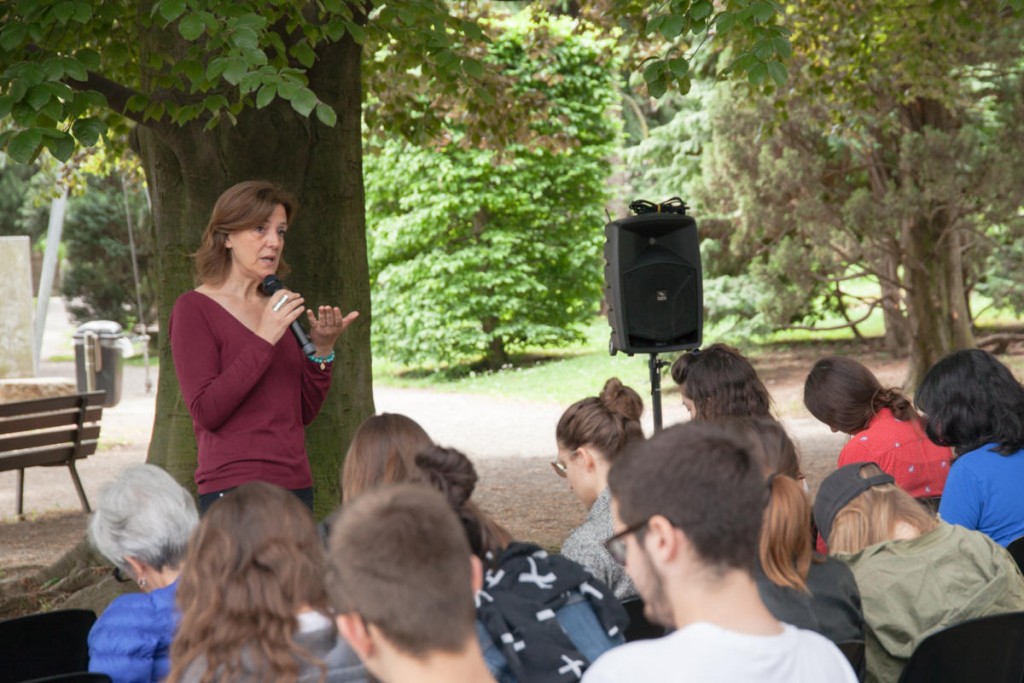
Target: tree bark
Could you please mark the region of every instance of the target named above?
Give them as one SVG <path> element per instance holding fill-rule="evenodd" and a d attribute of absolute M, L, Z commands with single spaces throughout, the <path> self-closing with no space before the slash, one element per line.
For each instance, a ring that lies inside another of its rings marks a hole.
<path fill-rule="evenodd" d="M 910 361 L 905 387 L 912 392 L 933 364 L 952 351 L 974 346 L 974 337 L 966 302 L 966 293 L 963 272 L 963 234 L 955 211 L 947 206 L 933 204 L 920 210 L 905 222 L 902 237 L 908 314 L 911 334 Z M 954 131 L 958 125 L 951 111 L 937 100 L 918 98 L 900 109 L 902 122 L 910 130 L 918 133 L 929 127 L 945 131 Z"/>
<path fill-rule="evenodd" d="M 358 310 L 361 316 L 340 339 L 332 386 L 319 417 L 306 429 L 306 442 L 312 466 L 318 516 L 328 513 L 337 503 L 339 468 L 352 433 L 373 411 L 370 346 L 370 303 L 362 173 L 361 96 L 361 48 L 348 38 L 322 49 L 310 74 L 310 88 L 339 114 L 334 128 L 297 114 L 287 102 L 276 100 L 262 110 L 243 109 L 235 126 L 226 121 L 209 131 L 203 131 L 204 120 L 180 126 L 162 123 L 137 127 L 133 141 L 143 163 L 152 198 L 156 249 L 160 256 L 157 269 L 161 367 L 156 404 L 156 416 L 148 460 L 165 468 L 181 482 L 190 484 L 196 463 L 196 446 L 190 415 L 181 397 L 166 332 L 170 312 L 177 297 L 194 286 L 189 255 L 196 250 L 216 198 L 231 185 L 247 179 L 264 179 L 280 184 L 296 196 L 300 205 L 291 228 L 284 258 L 293 268 L 287 284 L 305 297 L 309 305 L 336 304 L 345 311 Z"/>

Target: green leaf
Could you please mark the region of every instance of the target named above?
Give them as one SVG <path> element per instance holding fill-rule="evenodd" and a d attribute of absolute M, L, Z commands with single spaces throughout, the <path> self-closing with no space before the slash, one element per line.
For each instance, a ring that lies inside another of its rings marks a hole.
<path fill-rule="evenodd" d="M 16 133 L 7 145 L 7 152 L 12 159 L 21 163 L 27 163 L 33 159 L 37 154 L 43 138 L 42 131 L 36 128 L 32 128 Z"/>
<path fill-rule="evenodd" d="M 644 35 L 647 36 L 659 31 L 666 19 L 666 15 L 659 15 L 650 19 L 647 23 L 644 30 Z"/>
<path fill-rule="evenodd" d="M 188 41 L 194 41 L 204 34 L 206 28 L 206 24 L 201 16 L 194 13 L 190 13 L 182 18 L 178 25 L 180 35 Z"/>
<path fill-rule="evenodd" d="M 231 57 L 227 59 L 227 65 L 223 72 L 222 77 L 229 83 L 233 85 L 238 85 L 241 80 L 248 71 L 248 63 L 243 59 L 239 57 Z"/>
<path fill-rule="evenodd" d="M 62 58 L 62 64 L 65 77 L 77 81 L 84 81 L 88 79 L 88 72 L 84 65 L 79 61 L 71 58 Z"/>
<path fill-rule="evenodd" d="M 479 60 L 468 58 L 462 60 L 462 67 L 466 74 L 478 79 L 483 77 L 485 72 L 484 66 Z"/>
<path fill-rule="evenodd" d="M 726 33 L 732 28 L 736 20 L 736 14 L 726 11 L 722 11 L 716 18 L 714 23 L 719 33 Z"/>
<path fill-rule="evenodd" d="M 258 36 L 256 31 L 247 27 L 242 27 L 231 31 L 230 40 L 232 44 L 239 48 L 244 48 L 253 49 L 258 48 Z"/>
<path fill-rule="evenodd" d="M 90 118 L 86 119 L 80 119 L 73 124 L 71 129 L 78 141 L 89 148 L 99 140 L 99 136 L 106 132 L 106 124 L 98 119 Z"/>
<path fill-rule="evenodd" d="M 699 0 L 691 6 L 689 13 L 692 18 L 696 21 L 703 20 L 711 14 L 713 10 L 713 4 L 708 0 Z"/>
<path fill-rule="evenodd" d="M 28 92 L 25 100 L 34 110 L 38 111 L 49 102 L 51 95 L 50 91 L 45 86 L 45 84 L 39 84 L 32 87 Z"/>
<path fill-rule="evenodd" d="M 272 83 L 263 85 L 259 90 L 256 97 L 256 105 L 257 109 L 263 109 L 271 103 L 277 94 L 277 89 L 275 84 Z"/>
<path fill-rule="evenodd" d="M 73 138 L 65 133 L 61 133 L 59 137 L 49 137 L 45 140 L 44 145 L 57 160 L 66 161 L 73 155 L 76 146 Z"/>
<path fill-rule="evenodd" d="M 679 36 L 683 31 L 684 20 L 684 16 L 680 14 L 673 14 L 665 17 L 664 21 L 660 27 L 660 31 L 663 37 L 667 40 L 672 40 Z"/>
<path fill-rule="evenodd" d="M 0 119 L 6 118 L 10 114 L 13 104 L 13 98 L 9 95 L 0 95 Z"/>
<path fill-rule="evenodd" d="M 312 67 L 316 59 L 316 55 L 308 43 L 304 42 L 299 42 L 291 46 L 289 51 L 304 67 L 308 68 Z"/>
<path fill-rule="evenodd" d="M 302 87 L 296 96 L 291 100 L 293 109 L 302 115 L 308 117 L 315 107 L 317 103 L 316 95 L 308 88 Z"/>
<path fill-rule="evenodd" d="M 653 82 L 661 79 L 664 66 L 664 60 L 651 60 L 644 69 L 642 73 L 645 83 L 649 85 Z"/>
<path fill-rule="evenodd" d="M 8 23 L 0 33 L 0 47 L 5 51 L 11 52 L 18 48 L 24 41 L 27 35 L 27 25 L 16 23 Z"/>
<path fill-rule="evenodd" d="M 750 11 L 754 19 L 762 23 L 770 20 L 775 15 L 775 8 L 772 3 L 767 0 L 756 0 L 750 7 Z"/>
<path fill-rule="evenodd" d="M 80 63 L 89 71 L 96 71 L 99 69 L 101 61 L 99 53 L 91 49 L 84 49 L 76 52 L 75 56 Z"/>
<path fill-rule="evenodd" d="M 93 17 L 93 9 L 89 2 L 83 0 L 79 0 L 75 5 L 74 21 L 83 25 L 88 24 Z"/>
<path fill-rule="evenodd" d="M 754 85 L 757 86 L 763 83 L 768 74 L 768 69 L 766 64 L 759 62 L 748 70 L 747 74 L 749 82 Z"/>
<path fill-rule="evenodd" d="M 668 65 L 676 79 L 682 79 L 687 76 L 689 69 L 689 62 L 684 58 L 679 57 L 669 60 Z"/>
<path fill-rule="evenodd" d="M 650 96 L 657 99 L 664 95 L 667 91 L 667 83 L 665 79 L 661 78 L 647 83 L 648 92 Z"/>
<path fill-rule="evenodd" d="M 785 66 L 779 62 L 774 60 L 767 63 L 767 69 L 772 79 L 780 86 L 785 84 L 788 75 Z"/>
<path fill-rule="evenodd" d="M 365 42 L 367 37 L 365 29 L 361 26 L 352 22 L 346 22 L 346 27 L 349 33 L 355 42 L 361 44 Z"/>
<path fill-rule="evenodd" d="M 161 0 L 158 4 L 156 9 L 158 10 L 160 15 L 168 24 L 172 22 L 182 15 L 186 8 L 186 4 L 185 0 Z"/>
<path fill-rule="evenodd" d="M 753 46 L 753 53 L 756 58 L 761 61 L 767 61 L 772 57 L 774 50 L 771 41 L 767 40 L 760 40 Z"/>
<path fill-rule="evenodd" d="M 250 13 L 239 16 L 232 19 L 229 25 L 237 29 L 242 28 L 248 29 L 254 31 L 259 31 L 264 29 L 267 24 L 267 19 L 259 15 Z"/>
<path fill-rule="evenodd" d="M 211 95 L 205 98 L 203 105 L 206 110 L 214 114 L 218 113 L 220 109 L 225 108 L 228 104 L 227 98 L 219 94 Z"/>
<path fill-rule="evenodd" d="M 775 53 L 779 57 L 783 59 L 789 59 L 792 55 L 792 46 L 788 39 L 778 36 L 771 39 L 772 46 Z"/>
<path fill-rule="evenodd" d="M 66 25 L 69 20 L 75 15 L 75 7 L 73 3 L 65 1 L 55 4 L 52 9 L 53 15 L 61 25 Z"/>
<path fill-rule="evenodd" d="M 316 105 L 316 116 L 322 123 L 330 127 L 335 127 L 337 120 L 337 114 L 331 107 L 321 102 Z"/>

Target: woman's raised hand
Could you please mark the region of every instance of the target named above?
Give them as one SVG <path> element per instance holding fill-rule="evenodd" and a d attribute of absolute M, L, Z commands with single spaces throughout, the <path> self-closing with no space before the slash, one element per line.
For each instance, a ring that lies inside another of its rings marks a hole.
<path fill-rule="evenodd" d="M 310 327 L 310 339 L 317 346 L 317 356 L 327 356 L 332 353 L 335 342 L 345 330 L 359 315 L 358 311 L 353 311 L 344 316 L 338 307 L 320 306 L 316 315 L 312 309 L 306 311 Z"/>

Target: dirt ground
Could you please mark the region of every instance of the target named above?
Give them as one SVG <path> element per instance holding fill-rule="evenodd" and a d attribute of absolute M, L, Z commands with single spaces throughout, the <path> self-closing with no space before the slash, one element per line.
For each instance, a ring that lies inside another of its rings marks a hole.
<path fill-rule="evenodd" d="M 378 398 L 379 409 L 406 413 L 421 422 L 438 442 L 463 449 L 474 458 L 481 480 L 474 498 L 486 510 L 509 527 L 516 538 L 533 541 L 547 548 L 557 548 L 570 530 L 584 519 L 585 512 L 561 478 L 555 476 L 550 466 L 554 426 L 563 407 L 528 404 L 490 406 L 495 400 L 481 397 L 433 396 L 426 391 L 390 390 Z M 37 468 L 27 471 L 26 496 L 28 513 L 24 521 L 13 521 L 13 472 L 8 480 L 0 478 L 0 546 L 0 582 L 15 580 L 56 561 L 82 539 L 88 516 L 81 512 L 64 468 Z M 834 435 L 807 414 L 801 403 L 803 380 L 814 359 L 825 354 L 821 348 L 796 346 L 753 358 L 758 371 L 772 394 L 777 410 L 800 445 L 808 478 L 813 490 L 832 467 L 842 442 L 842 435 Z M 127 391 L 124 406 L 108 410 L 103 433 L 111 439 L 106 450 L 82 463 L 80 470 L 90 498 L 94 497 L 102 483 L 128 463 L 143 461 L 149 426 L 141 404 L 146 400 Z M 506 417 L 512 411 L 522 415 L 526 426 L 518 429 L 540 432 L 536 435 L 507 435 L 515 443 L 497 453 L 481 453 L 494 445 L 493 431 L 474 434 L 463 419 L 447 423 L 443 415 L 465 415 L 463 401 L 486 418 L 488 409 Z M 858 353 L 886 383 L 900 384 L 906 364 L 888 359 L 881 352 Z M 676 394 L 667 387 L 664 399 L 665 425 L 684 419 Z M 835 346 L 827 352 L 841 352 L 853 350 Z M 89 467 L 101 468 L 94 475 Z"/>

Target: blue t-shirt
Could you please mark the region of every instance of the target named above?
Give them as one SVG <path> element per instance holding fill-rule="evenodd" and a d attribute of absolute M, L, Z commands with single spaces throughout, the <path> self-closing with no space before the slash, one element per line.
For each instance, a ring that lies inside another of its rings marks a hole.
<path fill-rule="evenodd" d="M 987 444 L 956 459 L 951 467 L 939 508 L 939 515 L 946 522 L 982 532 L 1004 547 L 1024 534 L 1024 449 L 1005 457 L 995 451 L 996 444 Z"/>

